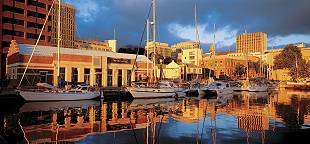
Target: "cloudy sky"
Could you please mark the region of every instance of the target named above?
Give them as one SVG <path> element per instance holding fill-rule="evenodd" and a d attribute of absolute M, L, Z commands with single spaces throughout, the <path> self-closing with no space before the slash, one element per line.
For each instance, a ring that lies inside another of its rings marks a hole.
<path fill-rule="evenodd" d="M 235 35 L 242 33 L 246 30 L 248 33 L 260 31 L 267 32 L 268 36 L 268 47 L 284 45 L 284 44 L 301 42 L 310 43 L 310 0 L 157 0 L 158 32 L 158 37 L 159 41 L 171 44 L 183 41 L 195 41 L 194 12 L 194 4 L 197 4 L 198 25 L 201 44 L 206 52 L 209 48 L 209 44 L 213 41 L 213 25 L 216 24 L 216 45 L 218 51 L 235 50 Z M 116 37 L 118 41 L 118 47 L 129 44 L 138 45 L 142 34 L 146 17 L 152 0 L 63 0 L 66 2 L 75 6 L 77 10 L 76 17 L 77 36 L 84 39 L 97 39 L 104 40 L 113 38 L 113 29 L 116 28 Z"/>

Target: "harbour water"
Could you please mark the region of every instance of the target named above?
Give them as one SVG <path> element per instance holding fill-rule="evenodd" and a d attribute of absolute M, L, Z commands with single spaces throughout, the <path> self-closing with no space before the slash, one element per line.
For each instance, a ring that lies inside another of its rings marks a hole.
<path fill-rule="evenodd" d="M 35 102 L 25 103 L 19 106 L 9 110 L 2 106 L 0 113 L 0 143 L 73 143 L 82 144 L 86 143 L 95 144 L 101 144 L 105 143 L 112 144 L 126 144 L 130 143 L 134 144 L 153 143 L 161 144 L 220 143 L 295 143 L 302 140 L 308 140 L 310 133 L 310 92 L 286 90 L 280 90 L 278 91 L 258 93 L 240 92 L 214 99 L 203 99 L 195 97 L 177 99 L 173 98 L 157 99 L 137 99 L 129 101 L 97 101 L 93 100 L 81 101 L 47 102 Z"/>

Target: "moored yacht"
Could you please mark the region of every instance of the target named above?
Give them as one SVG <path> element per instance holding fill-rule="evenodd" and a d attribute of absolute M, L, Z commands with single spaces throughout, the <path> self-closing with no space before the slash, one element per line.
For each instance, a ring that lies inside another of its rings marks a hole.
<path fill-rule="evenodd" d="M 100 96 L 100 93 L 97 91 L 91 91 L 89 86 L 78 86 L 77 88 L 69 90 L 25 90 L 19 90 L 19 94 L 27 101 L 64 101 L 81 100 L 94 99 Z"/>
<path fill-rule="evenodd" d="M 172 82 L 168 81 L 161 81 L 156 84 L 151 86 L 146 86 L 146 85 L 142 83 L 133 83 L 131 87 L 127 87 L 126 89 L 130 92 L 134 99 L 135 98 L 159 98 L 181 96 L 185 95 L 185 89 L 181 88 L 180 88 Z"/>
<path fill-rule="evenodd" d="M 100 95 L 98 91 L 91 91 L 88 86 L 80 86 L 76 89 L 62 91 L 64 90 L 58 89 L 61 85 L 60 68 L 60 48 L 61 32 L 60 28 L 61 28 L 60 24 L 61 6 L 61 2 L 62 1 L 58 0 L 58 26 L 57 31 L 58 29 L 57 44 L 57 66 L 55 69 L 57 73 L 56 83 L 55 81 L 53 85 L 56 85 L 57 89 L 53 90 L 32 90 L 23 89 L 20 87 L 22 83 L 24 77 L 31 61 L 31 59 L 34 54 L 44 28 L 46 23 L 44 23 L 39 36 L 36 42 L 36 45 L 33 47 L 32 52 L 19 84 L 18 89 L 19 94 L 27 101 L 53 101 L 74 100 L 80 100 L 93 99 L 99 96 Z M 46 17 L 45 22 L 47 21 L 51 10 L 53 9 L 54 3 L 57 0 L 54 0 Z M 38 83 L 37 86 L 43 86 L 47 87 L 48 85 L 40 83 Z M 50 89 L 53 87 L 51 86 L 50 85 Z"/>
<path fill-rule="evenodd" d="M 228 95 L 233 93 L 233 91 L 231 87 L 230 87 L 228 83 L 222 82 L 213 82 L 208 85 L 200 89 L 199 90 L 199 95 L 214 96 L 218 96 L 222 95 L 223 96 Z"/>

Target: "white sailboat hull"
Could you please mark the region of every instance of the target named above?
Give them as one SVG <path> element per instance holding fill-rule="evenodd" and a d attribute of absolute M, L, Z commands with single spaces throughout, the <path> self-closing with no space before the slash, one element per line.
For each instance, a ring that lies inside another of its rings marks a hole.
<path fill-rule="evenodd" d="M 170 88 L 127 88 L 128 90 L 134 98 L 158 98 L 173 97 L 177 95 L 179 91 L 174 90 L 176 89 Z"/>
<path fill-rule="evenodd" d="M 213 96 L 217 95 L 215 96 L 224 96 L 230 94 L 234 93 L 233 92 L 233 89 L 231 87 L 227 87 L 227 84 L 222 82 L 215 82 L 203 88 L 200 88 L 198 91 L 199 95 Z"/>
<path fill-rule="evenodd" d="M 88 92 L 82 93 L 64 92 L 42 92 L 24 91 L 19 91 L 19 94 L 27 101 L 65 101 L 80 100 L 84 100 L 93 99 L 100 96 L 100 93 L 98 92 Z"/>

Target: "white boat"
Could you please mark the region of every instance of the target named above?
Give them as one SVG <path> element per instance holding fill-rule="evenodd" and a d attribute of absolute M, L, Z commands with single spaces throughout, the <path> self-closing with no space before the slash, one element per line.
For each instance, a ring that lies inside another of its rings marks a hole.
<path fill-rule="evenodd" d="M 185 95 L 185 89 L 177 87 L 173 82 L 165 81 L 161 81 L 163 82 L 158 82 L 158 84 L 157 85 L 153 87 L 149 87 L 144 85 L 140 85 L 136 83 L 133 83 L 131 87 L 127 87 L 126 89 L 130 92 L 134 99 L 135 98 L 161 98 L 170 97 L 181 96 Z"/>
<path fill-rule="evenodd" d="M 89 86 L 80 86 L 76 89 L 68 90 L 63 91 L 58 89 L 54 90 L 39 91 L 35 90 L 36 91 L 24 90 L 18 90 L 19 94 L 27 101 L 53 101 L 74 100 L 80 100 L 93 99 L 99 96 L 99 92 L 95 91 L 91 91 L 89 90 Z M 57 79 L 55 83 L 58 84 L 55 86 L 59 86 L 58 79 L 60 79 L 60 42 L 61 38 L 60 29 L 60 5 L 61 1 L 59 0 L 58 6 L 59 10 L 58 19 L 58 34 L 57 55 L 57 70 L 56 68 L 57 74 Z M 18 87 L 20 87 L 23 79 L 25 75 L 37 45 L 40 39 L 42 33 L 45 26 L 45 24 L 44 24 L 41 30 L 40 34 L 32 51 L 32 53 L 29 59 L 26 67 L 23 74 Z M 37 86 L 49 88 L 51 89 L 53 87 L 49 85 L 44 83 L 38 83 Z M 52 9 L 54 2 L 53 3 L 50 9 Z M 48 18 L 49 14 L 49 12 L 47 16 Z M 47 21 L 47 19 L 44 20 Z"/>
<path fill-rule="evenodd" d="M 40 91 L 34 90 L 36 91 L 26 90 L 19 90 L 19 94 L 27 101 L 66 101 L 79 100 L 83 100 L 94 99 L 100 96 L 100 93 L 97 91 L 91 91 L 89 90 L 89 86 L 78 86 L 78 88 L 70 90 L 62 91 L 48 90 L 44 91 Z"/>
<path fill-rule="evenodd" d="M 219 96 L 223 96 L 228 95 L 233 93 L 233 91 L 231 87 L 230 87 L 228 83 L 222 82 L 213 82 L 208 85 L 200 89 L 199 90 L 199 95 Z"/>
<path fill-rule="evenodd" d="M 156 47 L 154 47 L 154 51 L 153 54 L 155 54 L 153 58 L 153 63 L 152 67 L 153 69 L 153 73 L 151 79 L 154 79 L 154 85 L 148 84 L 146 83 L 141 85 L 141 84 L 134 83 L 129 87 L 125 88 L 132 94 L 133 98 L 161 98 L 168 97 L 181 96 L 185 95 L 184 89 L 180 88 L 173 83 L 174 82 L 166 81 L 156 81 L 157 79 L 156 74 L 157 76 L 156 65 Z M 147 45 L 146 43 L 147 49 L 147 58 L 149 55 L 148 47 L 149 37 L 149 19 L 148 17 L 146 21 L 146 25 L 147 31 L 146 29 L 147 37 Z M 153 42 L 156 43 L 156 16 L 153 16 L 153 20 L 152 23 L 154 27 L 153 28 Z M 155 14 L 156 8 L 156 0 L 153 0 L 152 4 L 153 10 L 153 15 L 157 15 Z M 148 65 L 147 63 L 147 65 L 147 78 L 149 74 Z"/>

